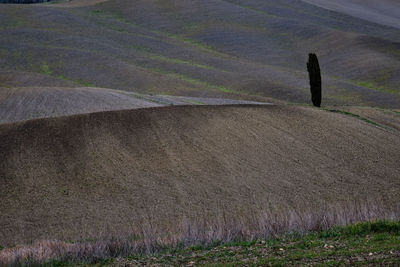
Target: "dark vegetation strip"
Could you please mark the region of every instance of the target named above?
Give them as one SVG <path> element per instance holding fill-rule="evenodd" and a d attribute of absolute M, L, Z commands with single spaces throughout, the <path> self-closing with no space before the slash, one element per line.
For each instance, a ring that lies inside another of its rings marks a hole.
<path fill-rule="evenodd" d="M 188 266 L 192 265 L 201 266 L 281 266 L 298 265 L 341 266 L 346 265 L 350 266 L 367 264 L 374 265 L 389 265 L 394 266 L 400 263 L 400 221 L 376 221 L 353 224 L 349 226 L 339 226 L 329 230 L 322 231 L 305 234 L 294 233 L 274 238 L 253 240 L 248 241 L 242 240 L 227 243 L 215 242 L 206 246 L 200 245 L 187 248 L 166 248 L 157 254 L 133 254 L 126 258 L 118 259 L 111 258 L 99 260 L 90 263 L 86 262 L 77 263 L 62 261 L 51 261 L 44 264 L 44 266 L 107 266 L 111 264 L 122 266 L 129 264 L 133 266 Z"/>
<path fill-rule="evenodd" d="M 350 116 L 356 118 L 357 118 L 373 125 L 386 129 L 392 129 L 388 127 L 371 120 L 370 120 L 367 118 L 361 116 L 357 114 L 352 113 L 347 111 L 338 110 L 334 109 L 324 109 L 330 112 L 338 113 Z"/>

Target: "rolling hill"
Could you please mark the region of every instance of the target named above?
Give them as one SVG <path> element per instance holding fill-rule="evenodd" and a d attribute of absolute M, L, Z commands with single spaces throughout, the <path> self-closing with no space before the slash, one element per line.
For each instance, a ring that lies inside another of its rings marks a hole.
<path fill-rule="evenodd" d="M 384 0 L 380 1 L 368 0 L 361 1 L 353 0 L 333 0 L 329 1 L 325 0 L 302 0 L 304 1 L 321 7 L 339 12 L 363 19 L 371 22 L 393 27 L 400 29 L 400 20 L 398 15 L 400 11 L 400 2 L 393 0 Z"/>
<path fill-rule="evenodd" d="M 2 5 L 0 11 L 0 86 L 17 86 L 18 80 L 26 80 L 36 74 L 30 86 L 58 86 L 58 84 L 109 88 L 144 93 L 227 98 L 268 101 L 272 98 L 300 103 L 309 103 L 309 91 L 305 64 L 308 52 L 316 52 L 320 57 L 324 82 L 324 104 L 351 104 L 399 108 L 400 68 L 400 29 L 353 16 L 341 13 L 346 6 L 337 11 L 322 8 L 303 1 L 286 0 L 268 1 L 255 0 L 247 1 L 233 0 L 175 1 L 139 0 L 75 1 L 33 5 Z M 379 2 L 382 9 L 396 10 L 396 2 L 387 0 L 383 3 Z M 19 79 L 4 79 L 2 73 L 13 73 Z"/>
<path fill-rule="evenodd" d="M 0 207 L 0 227 L 1 245 L 5 246 L 45 239 L 80 240 L 99 238 L 104 235 L 145 233 L 156 238 L 167 238 L 177 240 L 188 234 L 203 238 L 207 235 L 224 238 L 228 231 L 248 236 L 296 230 L 306 230 L 373 218 L 399 218 L 400 136 L 399 131 L 346 115 L 307 107 L 264 105 L 226 105 L 222 106 L 176 106 L 105 112 L 35 120 L 0 125 Z M 187 233 L 188 226 L 193 232 Z"/>
<path fill-rule="evenodd" d="M 101 88 L 79 87 L 26 87 L 0 88 L 0 123 L 8 123 L 48 117 L 55 117 L 78 114 L 115 110 L 133 109 L 149 107 L 155 107 L 173 105 L 215 105 L 238 104 L 256 104 L 265 105 L 265 103 L 251 101 L 216 98 L 187 97 L 177 96 L 155 95 L 146 95 L 123 91 Z"/>
<path fill-rule="evenodd" d="M 105 251 L 105 255 L 127 255 L 130 251 L 152 252 L 155 246 L 175 246 L 267 237 L 283 233 L 324 229 L 335 225 L 375 219 L 400 219 L 400 25 L 396 15 L 400 7 L 394 0 L 374 1 L 308 0 L 72 0 L 28 5 L 0 4 L 0 264 L 29 257 L 27 247 L 33 246 L 40 260 L 78 254 L 76 259 L 95 258 Z M 318 53 L 323 75 L 323 109 L 308 107 L 310 101 L 306 61 L 309 52 Z"/>

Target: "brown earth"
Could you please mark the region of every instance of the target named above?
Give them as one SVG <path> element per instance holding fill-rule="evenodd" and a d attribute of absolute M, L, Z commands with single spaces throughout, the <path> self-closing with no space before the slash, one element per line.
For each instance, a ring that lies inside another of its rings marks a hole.
<path fill-rule="evenodd" d="M 395 110 L 383 109 L 366 107 L 350 106 L 338 106 L 331 108 L 334 110 L 338 110 L 346 112 L 350 112 L 350 113 L 372 121 L 390 128 L 400 131 L 400 112 Z"/>
<path fill-rule="evenodd" d="M 253 231 L 312 229 L 318 224 L 346 223 L 358 220 L 376 218 L 399 218 L 400 184 L 400 131 L 380 127 L 353 117 L 313 108 L 277 105 L 259 106 L 247 105 L 231 106 L 178 106 L 95 113 L 56 118 L 40 119 L 17 123 L 0 125 L 0 245 L 4 246 L 44 239 L 72 240 L 98 237 L 109 234 L 141 232 L 172 236 L 183 231 L 184 222 L 194 222 L 200 225 L 233 229 L 242 223 L 242 230 L 249 234 Z M 255 219 L 263 217 L 263 224 Z"/>

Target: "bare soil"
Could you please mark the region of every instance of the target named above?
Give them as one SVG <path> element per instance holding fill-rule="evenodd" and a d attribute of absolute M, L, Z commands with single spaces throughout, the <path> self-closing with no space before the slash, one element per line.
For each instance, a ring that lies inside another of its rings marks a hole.
<path fill-rule="evenodd" d="M 128 234 L 140 230 L 144 233 L 172 236 L 183 231 L 191 223 L 233 229 L 237 227 L 249 234 L 256 230 L 277 230 L 312 229 L 317 223 L 342 224 L 372 218 L 398 218 L 400 194 L 400 134 L 397 130 L 380 127 L 350 116 L 307 107 L 267 105 L 225 106 L 178 106 L 95 113 L 56 118 L 40 119 L 17 123 L 0 125 L 0 246 L 6 246 L 44 239 L 77 240 L 115 234 Z M 258 224 L 263 217 L 263 224 Z"/>
<path fill-rule="evenodd" d="M 341 106 L 339 107 L 335 107 L 331 108 L 347 112 L 366 119 L 396 130 L 400 132 L 400 113 L 395 110 L 383 109 L 366 107 L 348 106 Z"/>

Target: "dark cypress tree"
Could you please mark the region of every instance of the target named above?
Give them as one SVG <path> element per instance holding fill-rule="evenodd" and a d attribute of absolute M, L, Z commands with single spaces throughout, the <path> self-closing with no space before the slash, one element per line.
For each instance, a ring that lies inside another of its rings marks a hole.
<path fill-rule="evenodd" d="M 314 106 L 319 107 L 321 106 L 322 92 L 322 88 L 321 75 L 319 63 L 316 54 L 311 53 L 310 52 L 309 57 L 307 64 L 307 69 L 309 74 L 310 84 L 311 96 L 312 102 Z"/>

